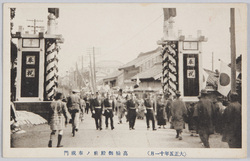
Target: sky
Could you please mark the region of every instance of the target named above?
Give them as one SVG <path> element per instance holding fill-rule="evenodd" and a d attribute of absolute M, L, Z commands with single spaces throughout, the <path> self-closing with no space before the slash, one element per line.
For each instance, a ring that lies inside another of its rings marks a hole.
<path fill-rule="evenodd" d="M 104 60 L 115 60 L 125 64 L 138 56 L 142 52 L 151 51 L 159 47 L 156 42 L 163 37 L 163 8 L 176 7 L 177 16 L 174 19 L 174 31 L 178 36 L 178 30 L 182 30 L 182 34 L 186 36 L 191 35 L 196 38 L 197 30 L 201 30 L 203 35 L 209 40 L 202 43 L 203 67 L 212 70 L 212 51 L 214 54 L 214 69 L 219 69 L 220 64 L 218 59 L 222 59 L 225 63 L 230 63 L 231 59 L 230 38 L 230 34 L 229 30 L 230 24 L 230 7 L 225 5 L 182 5 L 158 4 L 154 4 L 69 4 L 49 6 L 45 4 L 41 5 L 34 4 L 16 7 L 16 15 L 14 19 L 14 32 L 18 31 L 18 26 L 23 26 L 25 31 L 32 29 L 26 26 L 33 25 L 28 19 L 33 19 L 44 20 L 37 25 L 45 26 L 45 31 L 47 27 L 48 7 L 59 7 L 58 29 L 58 33 L 64 37 L 64 43 L 60 45 L 61 49 L 59 53 L 59 74 L 64 74 L 72 68 L 75 68 L 76 61 L 81 65 L 81 57 L 83 56 L 83 65 L 87 67 L 89 61 L 88 56 L 89 50 L 95 47 L 97 62 Z M 236 52 L 237 56 L 246 52 L 246 43 L 242 43 L 245 39 L 246 35 L 241 31 L 246 30 L 245 21 L 246 20 L 243 11 L 236 7 L 235 11 L 236 25 Z"/>

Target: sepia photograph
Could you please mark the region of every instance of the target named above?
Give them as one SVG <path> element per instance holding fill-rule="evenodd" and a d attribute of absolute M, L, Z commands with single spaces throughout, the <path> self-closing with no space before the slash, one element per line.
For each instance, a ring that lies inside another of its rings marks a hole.
<path fill-rule="evenodd" d="M 204 3 L 200 4 L 149 3 L 5 3 L 3 7 L 3 131 L 3 157 L 36 157 L 127 158 L 244 158 L 247 154 L 247 4 L 241 3 Z"/>

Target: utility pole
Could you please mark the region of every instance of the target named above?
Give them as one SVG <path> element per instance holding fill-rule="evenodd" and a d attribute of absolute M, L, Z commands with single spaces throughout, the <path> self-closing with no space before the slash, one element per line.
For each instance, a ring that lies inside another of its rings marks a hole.
<path fill-rule="evenodd" d="M 214 53 L 212 51 L 212 71 L 214 71 Z"/>
<path fill-rule="evenodd" d="M 93 63 L 94 73 L 93 77 L 94 79 L 94 83 L 95 93 L 96 91 L 96 67 L 95 63 L 96 65 L 95 58 L 95 47 L 93 47 Z"/>
<path fill-rule="evenodd" d="M 231 92 L 236 92 L 236 52 L 235 35 L 235 10 L 234 8 L 230 8 L 230 13 L 231 25 L 230 29 L 231 37 Z"/>
<path fill-rule="evenodd" d="M 94 82 L 93 77 L 92 62 L 91 53 L 89 53 L 90 65 L 90 75 L 91 77 L 90 78 L 92 86 L 92 90 L 95 94 Z"/>
<path fill-rule="evenodd" d="M 83 67 L 84 69 L 83 64 L 83 54 L 81 59 L 82 69 L 82 73 L 83 71 Z"/>
<path fill-rule="evenodd" d="M 34 25 L 32 26 L 28 25 L 28 27 L 30 27 L 34 28 L 33 31 L 34 29 L 34 34 L 36 34 L 37 30 L 37 28 L 43 28 L 43 26 L 36 26 L 36 22 L 44 22 L 42 20 L 38 20 L 34 19 L 35 20 L 28 20 L 26 21 L 30 21 L 34 22 Z"/>

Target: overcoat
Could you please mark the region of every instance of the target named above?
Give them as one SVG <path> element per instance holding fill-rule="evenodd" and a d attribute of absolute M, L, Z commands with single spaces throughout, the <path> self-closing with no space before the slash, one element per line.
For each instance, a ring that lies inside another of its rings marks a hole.
<path fill-rule="evenodd" d="M 172 122 L 175 130 L 182 130 L 184 126 L 185 122 L 184 123 L 184 118 L 187 114 L 187 111 L 185 103 L 179 98 L 177 98 L 177 99 L 173 101 L 171 106 Z"/>
<path fill-rule="evenodd" d="M 240 148 L 241 147 L 242 131 L 242 127 L 241 120 L 242 116 L 241 111 L 241 105 L 237 102 L 233 102 L 229 104 L 229 105 L 225 110 L 223 116 L 225 126 L 223 134 L 224 135 L 223 137 L 227 140 L 224 140 L 228 142 L 229 146 L 236 148 Z"/>
<path fill-rule="evenodd" d="M 214 103 L 207 98 L 203 98 L 205 97 L 201 98 L 197 104 L 198 116 L 198 128 L 200 132 L 209 134 L 213 134 L 214 132 L 214 121 L 215 117 L 214 112 Z"/>

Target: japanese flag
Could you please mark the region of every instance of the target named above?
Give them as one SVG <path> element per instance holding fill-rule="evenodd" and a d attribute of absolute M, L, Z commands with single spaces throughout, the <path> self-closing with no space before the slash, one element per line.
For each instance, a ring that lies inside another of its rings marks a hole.
<path fill-rule="evenodd" d="M 222 61 L 219 62 L 221 62 L 220 67 L 220 73 L 218 83 L 218 92 L 225 96 L 227 96 L 229 92 L 231 89 L 231 69 L 227 64 Z"/>
<path fill-rule="evenodd" d="M 207 81 L 209 76 L 207 72 L 203 69 L 203 80 L 202 89 L 205 89 L 207 84 Z"/>

